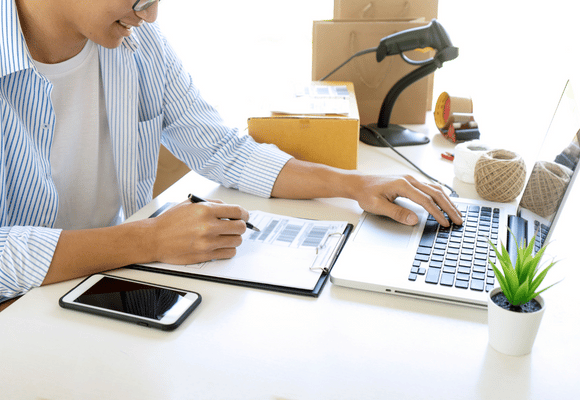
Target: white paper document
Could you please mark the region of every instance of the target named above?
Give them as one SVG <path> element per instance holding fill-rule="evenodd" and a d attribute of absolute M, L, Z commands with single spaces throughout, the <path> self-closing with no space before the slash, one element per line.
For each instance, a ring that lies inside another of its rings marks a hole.
<path fill-rule="evenodd" d="M 320 221 L 295 218 L 253 210 L 250 214 L 250 222 L 261 230 L 259 233 L 248 229 L 242 237 L 244 242 L 237 249 L 237 254 L 232 259 L 211 261 L 197 264 L 185 265 L 175 265 L 160 263 L 143 264 L 143 265 L 176 272 L 248 282 L 312 290 L 316 285 L 321 276 L 331 264 L 344 239 L 344 232 L 348 224 L 343 221 Z"/>
<path fill-rule="evenodd" d="M 346 86 L 328 86 L 312 85 L 310 86 L 305 86 L 295 89 L 294 95 L 280 100 L 272 107 L 271 112 L 282 114 L 301 115 L 339 115 L 348 116 L 350 109 L 350 95 Z"/>

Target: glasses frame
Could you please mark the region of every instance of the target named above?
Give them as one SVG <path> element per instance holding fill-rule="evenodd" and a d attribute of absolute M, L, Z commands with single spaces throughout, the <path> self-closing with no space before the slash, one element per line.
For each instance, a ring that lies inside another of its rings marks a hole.
<path fill-rule="evenodd" d="M 133 5 L 132 7 L 133 11 L 138 12 L 144 11 L 160 0 L 137 0 Z M 139 3 L 143 3 L 140 6 Z"/>

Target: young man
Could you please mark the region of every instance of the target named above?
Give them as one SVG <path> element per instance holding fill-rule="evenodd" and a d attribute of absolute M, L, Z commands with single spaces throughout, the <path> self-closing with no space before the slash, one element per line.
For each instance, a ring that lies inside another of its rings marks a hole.
<path fill-rule="evenodd" d="M 185 201 L 158 217 L 129 224 L 118 224 L 151 200 L 160 143 L 197 172 L 226 186 L 263 196 L 303 199 L 322 197 L 343 197 L 353 199 L 368 212 L 387 215 L 404 224 L 416 224 L 417 215 L 393 203 L 400 195 L 420 204 L 446 226 L 443 209 L 454 223 L 461 223 L 461 217 L 445 193 L 438 186 L 423 184 L 410 177 L 368 176 L 293 159 L 273 146 L 256 144 L 252 139 L 224 126 L 216 111 L 204 101 L 154 23 L 158 9 L 158 0 L 0 0 L 0 47 L 0 133 L 2 137 L 0 175 L 0 301 L 25 293 L 30 288 L 136 263 L 157 261 L 184 264 L 234 256 L 250 214 L 240 206 L 209 202 L 197 204 Z"/>

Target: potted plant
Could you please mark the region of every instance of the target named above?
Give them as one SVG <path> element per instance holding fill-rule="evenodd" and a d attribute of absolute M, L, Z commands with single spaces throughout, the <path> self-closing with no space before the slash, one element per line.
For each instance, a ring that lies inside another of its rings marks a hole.
<path fill-rule="evenodd" d="M 496 246 L 492 243 L 501 270 L 490 260 L 491 264 L 500 287 L 490 291 L 488 301 L 488 313 L 489 343 L 495 349 L 505 354 L 517 356 L 530 353 L 545 309 L 545 302 L 539 294 L 554 285 L 551 285 L 538 291 L 540 285 L 548 272 L 556 262 L 552 261 L 548 266 L 542 269 L 540 267 L 540 261 L 546 249 L 545 245 L 533 256 L 534 240 L 527 247 L 516 242 L 517 250 L 517 258 L 514 266 L 504 244 L 501 244 L 501 254 Z"/>

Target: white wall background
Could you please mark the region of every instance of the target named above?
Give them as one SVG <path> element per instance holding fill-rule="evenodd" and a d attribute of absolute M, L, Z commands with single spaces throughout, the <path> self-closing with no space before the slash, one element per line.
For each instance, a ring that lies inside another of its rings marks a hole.
<path fill-rule="evenodd" d="M 580 37 L 576 2 L 567 0 L 538 1 L 534 0 L 439 0 L 439 19 L 460 51 L 460 56 L 435 73 L 434 101 L 443 90 L 452 94 L 468 94 L 473 98 L 476 117 L 484 134 L 490 132 L 521 143 L 525 139 L 545 132 L 560 92 L 567 78 L 578 73 Z M 228 122 L 240 126 L 259 103 L 278 85 L 288 82 L 308 82 L 311 77 L 311 55 L 312 21 L 333 18 L 333 0 L 252 0 L 168 1 L 160 3 L 159 22 L 206 98 L 216 105 Z"/>

